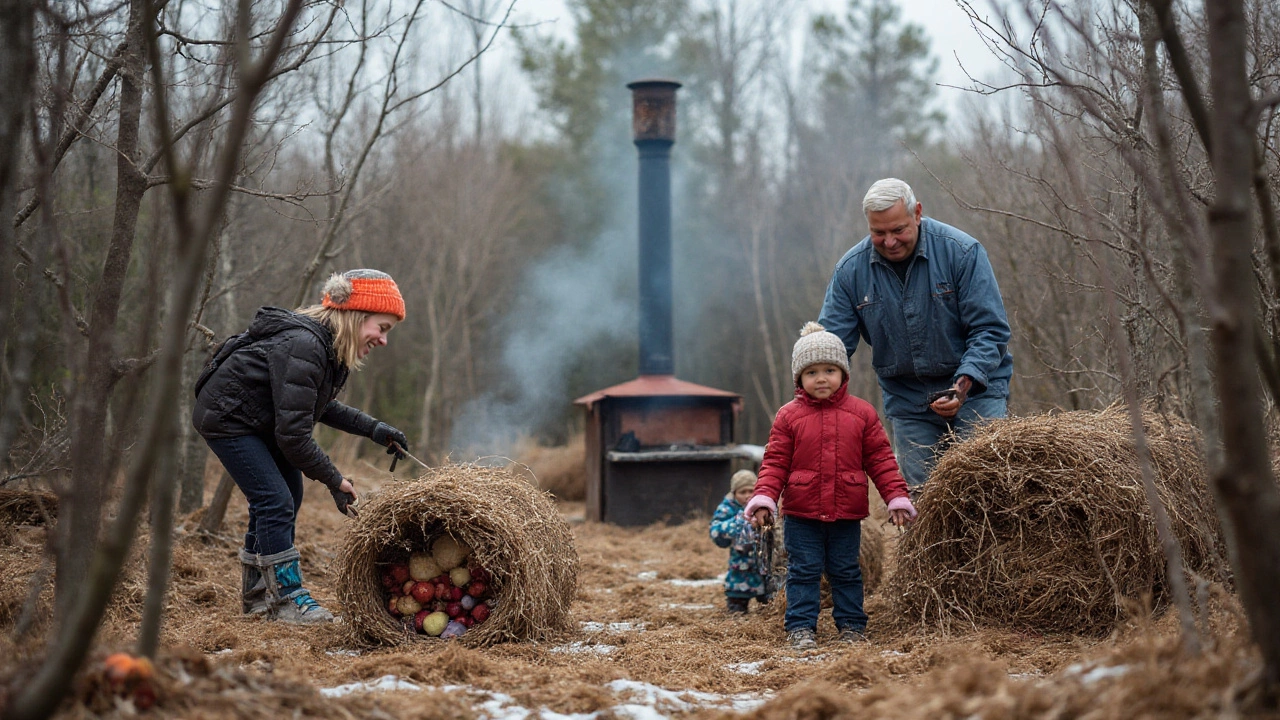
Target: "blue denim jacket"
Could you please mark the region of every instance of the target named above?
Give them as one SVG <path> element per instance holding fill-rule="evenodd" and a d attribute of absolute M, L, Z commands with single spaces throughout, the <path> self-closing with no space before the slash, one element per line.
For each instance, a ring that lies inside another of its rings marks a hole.
<path fill-rule="evenodd" d="M 1013 359 L 1007 348 L 1011 332 L 995 276 L 984 248 L 976 239 L 953 227 L 927 217 L 921 221 L 918 243 L 904 283 L 874 248 L 869 235 L 851 249 L 837 263 L 824 300 L 819 323 L 842 339 L 851 355 L 861 339 L 872 347 L 872 363 L 885 396 L 885 413 L 893 418 L 927 414 L 927 395 L 951 386 L 958 375 L 967 375 L 975 381 L 969 396 L 1007 397 Z"/>

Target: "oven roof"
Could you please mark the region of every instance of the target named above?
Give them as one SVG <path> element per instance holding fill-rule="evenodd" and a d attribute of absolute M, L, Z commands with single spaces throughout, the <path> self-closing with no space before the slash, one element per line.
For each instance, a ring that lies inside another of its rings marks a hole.
<path fill-rule="evenodd" d="M 596 391 L 575 400 L 574 404 L 585 405 L 588 409 L 597 402 L 608 397 L 646 397 L 663 396 L 676 397 L 695 396 L 732 398 L 736 405 L 741 399 L 741 395 L 677 379 L 674 375 L 641 375 L 635 379 L 607 388 Z"/>

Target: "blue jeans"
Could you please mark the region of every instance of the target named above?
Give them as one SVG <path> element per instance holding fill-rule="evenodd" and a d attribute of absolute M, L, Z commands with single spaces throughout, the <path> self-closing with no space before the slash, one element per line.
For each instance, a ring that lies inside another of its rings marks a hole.
<path fill-rule="evenodd" d="M 926 481 L 937 456 L 946 450 L 947 444 L 943 439 L 952 431 L 962 438 L 968 436 L 974 428 L 988 420 L 1007 417 L 1007 398 L 985 398 L 980 396 L 967 400 L 954 418 L 947 419 L 929 411 L 927 415 L 904 417 L 888 417 L 892 425 L 894 450 L 902 473 L 909 487 L 914 491 Z"/>
<path fill-rule="evenodd" d="M 820 521 L 786 516 L 784 537 L 788 560 L 786 591 L 787 604 L 784 625 L 788 632 L 801 628 L 816 629 L 820 606 L 820 580 L 825 571 L 831 589 L 834 607 L 833 618 L 838 629 L 848 628 L 863 632 L 868 620 L 863 608 L 864 590 L 859 560 L 861 532 L 859 520 Z"/>
<path fill-rule="evenodd" d="M 274 440 L 253 435 L 205 440 L 248 500 L 248 527 L 243 545 L 249 552 L 258 555 L 274 555 L 293 547 L 296 516 L 303 499 L 303 484 L 301 472 L 286 460 Z"/>

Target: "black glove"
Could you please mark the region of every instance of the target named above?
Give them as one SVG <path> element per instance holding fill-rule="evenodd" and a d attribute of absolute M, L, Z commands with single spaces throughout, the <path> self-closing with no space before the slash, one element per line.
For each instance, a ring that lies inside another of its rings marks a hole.
<path fill-rule="evenodd" d="M 393 427 L 383 422 L 378 422 L 373 431 L 371 438 L 375 443 L 388 447 L 387 454 L 392 454 L 401 459 L 405 458 L 405 454 L 391 445 L 392 441 L 398 444 L 401 449 L 407 450 L 407 439 L 404 433 Z"/>
<path fill-rule="evenodd" d="M 336 488 L 330 488 L 331 494 L 340 513 L 354 517 L 358 514 L 352 505 L 356 499 L 355 495 L 348 493 Z"/>

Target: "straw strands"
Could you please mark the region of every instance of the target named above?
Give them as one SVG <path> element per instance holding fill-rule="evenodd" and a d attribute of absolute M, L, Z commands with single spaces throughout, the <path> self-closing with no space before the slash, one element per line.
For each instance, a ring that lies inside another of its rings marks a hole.
<path fill-rule="evenodd" d="M 411 552 L 428 549 L 432 540 L 446 532 L 470 547 L 474 561 L 489 571 L 495 600 L 492 616 L 468 630 L 458 641 L 475 647 L 499 642 L 550 638 L 569 626 L 569 607 L 576 593 L 579 562 L 571 531 L 548 496 L 505 469 L 466 464 L 437 467 L 416 480 L 389 486 L 363 504 L 339 558 L 338 597 L 355 641 L 383 645 L 436 640 L 420 636 L 388 613 L 380 579 L 383 568 L 395 562 L 405 562 Z"/>
<path fill-rule="evenodd" d="M 1100 412 L 1074 412 L 992 421 L 965 441 L 955 443 L 939 459 L 918 501 L 919 519 L 897 546 L 897 567 L 885 590 L 906 620 L 946 628 L 956 621 L 1046 632 L 1059 631 L 1105 635 L 1137 605 L 1149 602 L 1154 610 L 1170 603 L 1165 561 L 1143 487 L 1127 410 L 1115 406 Z M 1143 421 L 1161 498 L 1181 546 L 1186 570 L 1208 580 L 1229 581 L 1223 541 L 1206 482 L 1197 433 L 1183 421 L 1147 412 Z"/>

